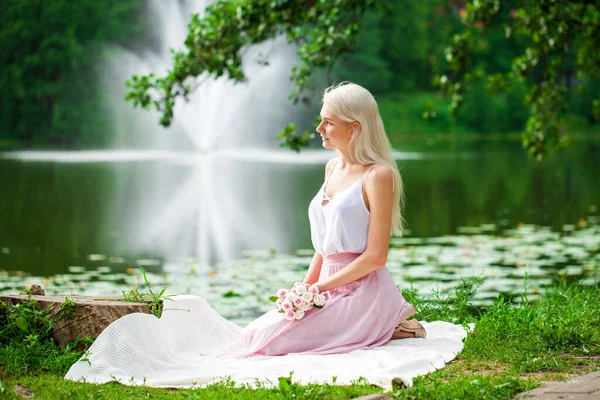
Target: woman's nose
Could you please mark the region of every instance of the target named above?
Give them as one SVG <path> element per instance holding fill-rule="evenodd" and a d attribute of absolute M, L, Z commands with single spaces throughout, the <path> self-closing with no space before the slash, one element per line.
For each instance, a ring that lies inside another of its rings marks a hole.
<path fill-rule="evenodd" d="M 317 126 L 316 130 L 318 133 L 322 133 L 322 123 L 321 123 Z"/>

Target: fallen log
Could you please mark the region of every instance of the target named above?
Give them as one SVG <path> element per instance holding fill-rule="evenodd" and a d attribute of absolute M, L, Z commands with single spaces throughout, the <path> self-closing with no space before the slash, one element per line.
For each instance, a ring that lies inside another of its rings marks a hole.
<path fill-rule="evenodd" d="M 82 338 L 88 336 L 95 338 L 111 323 L 125 315 L 133 313 L 150 313 L 148 306 L 142 303 L 125 302 L 122 296 L 86 296 L 74 294 L 72 295 L 58 295 L 54 296 L 32 295 L 31 298 L 37 300 L 37 308 L 42 309 L 51 308 L 51 315 L 57 315 L 61 308 L 61 304 L 65 303 L 65 297 L 71 300 L 69 313 L 62 312 L 61 318 L 56 318 L 52 332 L 52 336 L 58 345 L 63 348 L 69 343 L 75 342 L 78 336 Z M 13 305 L 28 300 L 28 295 L 5 295 L 0 297 L 0 301 L 5 302 L 7 306 Z"/>

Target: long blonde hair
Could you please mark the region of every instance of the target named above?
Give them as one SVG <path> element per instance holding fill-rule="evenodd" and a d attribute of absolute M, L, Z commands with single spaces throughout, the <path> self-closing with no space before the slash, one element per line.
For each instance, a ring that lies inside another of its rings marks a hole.
<path fill-rule="evenodd" d="M 360 134 L 353 135 L 349 143 L 349 152 L 352 162 L 364 165 L 368 165 L 376 163 L 386 166 L 391 169 L 394 181 L 391 235 L 398 236 L 402 235 L 404 224 L 402 212 L 404 204 L 404 197 L 403 184 L 398 167 L 392 153 L 393 148 L 385 131 L 383 122 L 379 113 L 378 106 L 372 94 L 366 89 L 356 84 L 349 82 L 343 82 L 326 88 L 321 101 L 332 109 L 333 113 L 346 122 L 350 123 L 358 121 L 361 126 Z M 342 153 L 337 150 L 338 156 Z"/>

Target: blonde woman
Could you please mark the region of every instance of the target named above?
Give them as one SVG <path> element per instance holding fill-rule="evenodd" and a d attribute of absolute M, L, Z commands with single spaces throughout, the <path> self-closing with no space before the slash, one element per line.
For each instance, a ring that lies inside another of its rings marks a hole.
<path fill-rule="evenodd" d="M 382 345 L 391 339 L 425 337 L 426 331 L 417 320 L 406 320 L 416 312 L 416 308 L 404 300 L 386 266 L 390 234 L 399 235 L 402 230 L 402 181 L 393 157 L 376 101 L 368 90 L 356 84 L 343 83 L 325 90 L 317 133 L 321 135 L 323 148 L 336 150 L 338 156 L 327 163 L 324 183 L 309 205 L 309 214 L 312 242 L 316 251 L 304 281 L 316 285 L 320 292 L 327 292 L 330 297 L 324 308 L 312 310 L 299 320 L 288 321 L 275 311 L 266 314 L 249 324 L 228 354 L 238 356 L 265 355 L 269 356 L 301 353 L 320 354 L 342 353 L 358 349 L 368 349 Z"/>

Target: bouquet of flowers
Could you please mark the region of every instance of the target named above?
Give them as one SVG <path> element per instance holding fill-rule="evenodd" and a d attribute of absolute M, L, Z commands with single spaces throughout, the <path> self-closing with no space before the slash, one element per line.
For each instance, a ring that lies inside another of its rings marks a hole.
<path fill-rule="evenodd" d="M 291 289 L 279 289 L 276 296 L 268 297 L 271 301 L 275 302 L 275 306 L 279 313 L 284 313 L 287 320 L 302 319 L 305 313 L 314 307 L 318 308 L 322 308 L 328 299 L 328 292 L 320 293 L 316 285 L 312 285 L 302 282 L 296 282 Z"/>

